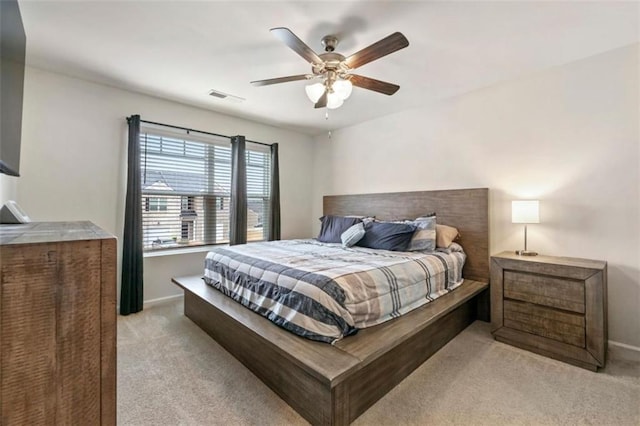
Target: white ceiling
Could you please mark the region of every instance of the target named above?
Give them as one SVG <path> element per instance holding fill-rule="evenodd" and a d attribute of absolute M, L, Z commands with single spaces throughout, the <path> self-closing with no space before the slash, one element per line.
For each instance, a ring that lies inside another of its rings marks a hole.
<path fill-rule="evenodd" d="M 311 134 L 344 127 L 467 92 L 526 74 L 638 42 L 640 3 L 603 1 L 516 2 L 330 1 L 225 1 L 194 2 L 182 1 L 72 2 L 19 0 L 27 37 L 27 60 L 30 65 L 93 81 L 99 82 Z M 325 110 L 315 110 L 304 94 L 304 81 L 254 88 L 249 81 L 307 73 L 310 69 L 303 59 L 270 34 L 269 28 L 287 26 L 318 53 L 322 51 L 320 40 L 326 34 L 338 35 L 340 42 L 337 51 L 347 56 L 396 31 L 402 32 L 410 42 L 409 47 L 360 68 L 359 74 L 401 85 L 396 95 L 388 96 L 357 88 L 341 108 L 329 112 L 329 120 L 325 120 Z M 210 88 L 247 99 L 241 103 L 208 97 Z"/>

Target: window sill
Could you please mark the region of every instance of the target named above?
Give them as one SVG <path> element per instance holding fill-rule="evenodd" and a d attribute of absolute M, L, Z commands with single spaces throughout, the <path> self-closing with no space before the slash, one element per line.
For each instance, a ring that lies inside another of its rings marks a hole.
<path fill-rule="evenodd" d="M 166 256 L 196 253 L 207 252 L 216 247 L 226 246 L 229 244 L 221 244 L 217 245 L 212 245 L 192 247 L 185 248 L 167 249 L 162 249 L 145 252 L 143 254 L 143 258 L 149 258 Z"/>

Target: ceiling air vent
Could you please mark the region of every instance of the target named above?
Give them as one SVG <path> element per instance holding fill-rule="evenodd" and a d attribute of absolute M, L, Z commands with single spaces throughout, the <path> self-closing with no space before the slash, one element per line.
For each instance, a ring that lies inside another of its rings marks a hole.
<path fill-rule="evenodd" d="M 241 102 L 245 100 L 245 99 L 240 97 L 229 94 L 213 89 L 211 89 L 208 94 L 213 97 L 221 99 L 227 99 L 231 101 L 237 102 Z"/>

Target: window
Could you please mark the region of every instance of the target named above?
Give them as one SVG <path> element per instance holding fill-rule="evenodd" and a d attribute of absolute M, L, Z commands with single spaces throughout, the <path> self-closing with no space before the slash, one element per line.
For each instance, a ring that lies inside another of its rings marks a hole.
<path fill-rule="evenodd" d="M 167 201 L 165 198 L 153 197 L 145 197 L 145 211 L 167 211 Z"/>
<path fill-rule="evenodd" d="M 182 196 L 181 199 L 181 211 L 190 211 L 194 210 L 194 202 L 195 198 L 192 196 Z"/>
<path fill-rule="evenodd" d="M 188 136 L 174 136 L 155 129 L 143 129 L 140 134 L 143 217 L 143 246 L 145 250 L 228 243 L 229 235 L 231 168 L 231 147 L 229 139 L 212 137 L 204 139 Z M 270 158 L 269 147 L 248 143 L 246 147 L 248 207 L 247 218 L 247 241 L 265 240 L 267 234 L 265 213 L 269 211 L 270 195 Z"/>
<path fill-rule="evenodd" d="M 247 222 L 248 226 L 247 235 L 247 241 L 256 241 L 265 240 L 267 236 L 267 227 L 268 221 L 265 215 L 269 212 L 270 196 L 270 179 L 271 175 L 270 166 L 270 152 L 268 147 L 260 146 L 253 146 L 249 150 L 249 144 L 247 144 L 246 156 L 247 184 Z"/>

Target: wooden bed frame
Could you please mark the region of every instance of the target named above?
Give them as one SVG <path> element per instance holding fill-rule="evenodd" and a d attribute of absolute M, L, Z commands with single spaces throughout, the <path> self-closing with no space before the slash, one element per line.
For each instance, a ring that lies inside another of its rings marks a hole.
<path fill-rule="evenodd" d="M 344 215 L 351 214 L 373 215 L 384 220 L 412 218 L 436 211 L 438 223 L 451 225 L 459 229 L 467 257 L 463 273 L 466 282 L 452 292 L 397 319 L 363 330 L 332 345 L 307 340 L 280 328 L 261 316 L 245 308 L 204 283 L 200 276 L 173 278 L 173 282 L 185 290 L 185 314 L 248 368 L 302 416 L 313 424 L 348 425 L 478 317 L 487 321 L 489 311 L 487 294 L 489 273 L 488 222 L 488 188 L 472 189 L 333 196 L 324 196 L 324 214 Z"/>

